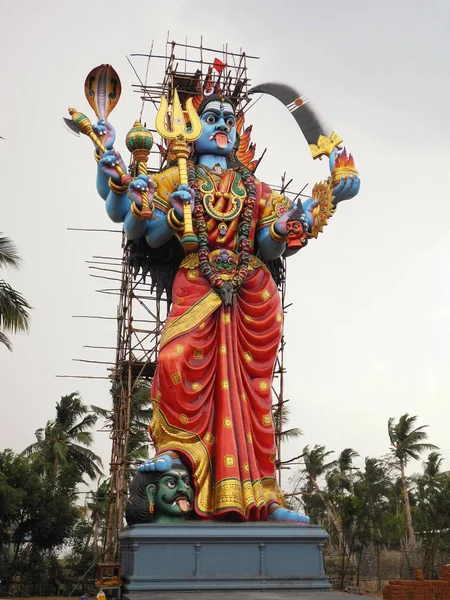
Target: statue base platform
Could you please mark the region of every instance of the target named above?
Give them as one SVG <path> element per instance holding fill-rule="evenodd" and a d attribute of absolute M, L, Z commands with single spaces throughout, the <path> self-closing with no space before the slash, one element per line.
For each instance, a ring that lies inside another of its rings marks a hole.
<path fill-rule="evenodd" d="M 154 524 L 137 525 L 125 529 L 120 533 L 121 565 L 125 595 L 130 600 L 144 600 L 147 596 L 144 592 L 157 591 L 246 590 L 291 590 L 326 591 L 331 587 L 325 573 L 323 559 L 323 545 L 328 535 L 320 526 L 270 522 L 247 523 L 200 522 L 192 521 L 178 525 Z"/>

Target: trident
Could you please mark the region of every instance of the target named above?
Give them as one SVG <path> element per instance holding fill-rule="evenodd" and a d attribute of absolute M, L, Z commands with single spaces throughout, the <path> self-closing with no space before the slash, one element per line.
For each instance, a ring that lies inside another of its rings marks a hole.
<path fill-rule="evenodd" d="M 187 164 L 187 159 L 189 156 L 188 142 L 192 142 L 200 137 L 202 130 L 202 124 L 200 118 L 192 104 L 192 98 L 189 98 L 186 103 L 186 110 L 191 126 L 190 132 L 187 130 L 183 111 L 176 88 L 175 88 L 173 97 L 172 110 L 168 109 L 168 101 L 166 97 L 161 96 L 161 100 L 160 107 L 157 114 L 155 123 L 158 133 L 164 138 L 168 140 L 176 140 L 172 150 L 176 157 L 178 164 L 180 180 L 180 185 L 188 185 Z M 181 241 L 187 254 L 193 252 L 198 248 L 198 239 L 193 230 L 192 216 L 190 202 L 188 200 L 184 205 L 184 229 L 183 236 Z M 171 120 L 172 128 L 170 131 L 166 124 L 168 115 L 171 111 Z"/>

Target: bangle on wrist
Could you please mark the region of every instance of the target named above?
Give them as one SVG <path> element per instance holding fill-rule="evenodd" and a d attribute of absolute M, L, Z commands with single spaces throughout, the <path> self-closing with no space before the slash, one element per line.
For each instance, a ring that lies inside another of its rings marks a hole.
<path fill-rule="evenodd" d="M 131 204 L 130 209 L 132 216 L 138 220 L 139 220 L 143 221 L 148 220 L 152 217 L 154 209 L 153 208 L 147 209 L 146 214 L 144 217 L 142 214 L 142 210 L 138 209 L 134 201 Z"/>
<path fill-rule="evenodd" d="M 172 208 L 168 211 L 167 216 L 167 222 L 170 227 L 176 231 L 182 231 L 184 228 L 184 223 L 179 220 L 176 216 L 175 213 L 174 208 Z"/>
<path fill-rule="evenodd" d="M 126 193 L 128 189 L 128 185 L 119 185 L 114 183 L 111 178 L 109 178 L 108 185 L 111 191 L 115 193 L 115 194 L 122 195 Z"/>
<path fill-rule="evenodd" d="M 99 163 L 100 159 L 101 159 L 101 155 L 99 154 L 97 150 L 94 150 L 94 158 L 97 163 Z"/>
<path fill-rule="evenodd" d="M 285 243 L 286 241 L 286 236 L 283 236 L 279 234 L 275 231 L 275 221 L 270 227 L 270 235 L 272 239 L 276 242 L 281 243 Z"/>

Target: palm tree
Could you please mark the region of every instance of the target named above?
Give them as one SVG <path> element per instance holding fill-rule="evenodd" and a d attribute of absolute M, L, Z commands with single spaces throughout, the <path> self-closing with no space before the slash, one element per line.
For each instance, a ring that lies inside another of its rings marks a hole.
<path fill-rule="evenodd" d="M 436 562 L 436 555 L 447 548 L 450 537 L 448 533 L 448 525 L 450 518 L 450 472 L 441 472 L 441 466 L 444 458 L 437 452 L 431 452 L 424 464 L 423 474 L 417 477 L 418 501 L 416 511 L 417 518 L 416 523 L 420 532 L 423 570 L 427 577 L 431 579 Z"/>
<path fill-rule="evenodd" d="M 287 406 L 283 406 L 280 412 L 280 406 L 278 404 L 272 409 L 273 416 L 274 428 L 277 433 L 280 437 L 281 442 L 283 442 L 298 438 L 304 434 L 300 428 L 296 427 L 285 429 L 283 428 L 289 423 L 290 417 L 290 410 Z M 280 418 L 280 414 L 281 413 L 281 420 Z"/>
<path fill-rule="evenodd" d="M 388 498 L 391 487 L 391 483 L 387 474 L 385 466 L 380 459 L 366 457 L 365 460 L 364 470 L 359 472 L 355 485 L 355 494 L 360 500 L 363 508 L 367 515 L 369 534 L 369 541 L 372 543 L 381 537 L 380 526 L 380 520 L 387 508 Z"/>
<path fill-rule="evenodd" d="M 411 508 L 409 499 L 407 483 L 405 472 L 405 467 L 409 459 L 419 460 L 421 452 L 428 450 L 433 450 L 437 448 L 435 445 L 425 442 L 428 438 L 428 434 L 423 431 L 427 426 L 414 427 L 418 416 L 410 416 L 407 412 L 399 418 L 398 423 L 394 423 L 394 418 L 390 418 L 388 422 L 388 431 L 391 444 L 391 451 L 398 464 L 400 471 L 402 486 L 402 491 L 404 502 L 409 547 L 415 547 L 416 542 L 412 520 Z"/>
<path fill-rule="evenodd" d="M 339 455 L 336 462 L 336 466 L 327 474 L 327 485 L 329 490 L 332 491 L 338 490 L 341 494 L 345 491 L 352 492 L 353 482 L 353 478 L 352 471 L 354 470 L 353 463 L 353 459 L 359 456 L 357 452 L 351 448 L 345 448 Z"/>
<path fill-rule="evenodd" d="M 148 426 L 152 416 L 152 412 L 150 396 L 150 390 L 151 384 L 145 380 L 139 380 L 134 386 L 131 399 L 130 412 L 130 427 L 127 448 L 127 461 L 131 463 L 142 461 L 148 458 L 148 449 L 151 442 L 148 431 Z M 91 409 L 96 415 L 105 419 L 104 429 L 114 430 L 115 413 L 114 408 L 110 410 L 92 405 Z M 117 384 L 113 384 L 111 391 L 114 406 L 117 406 L 120 395 L 120 389 Z"/>
<path fill-rule="evenodd" d="M 336 531 L 338 538 L 340 547 L 344 547 L 344 533 L 341 521 L 333 506 L 319 485 L 318 479 L 337 466 L 337 460 L 326 462 L 328 458 L 334 451 L 326 451 L 325 446 L 315 445 L 311 451 L 307 445 L 303 450 L 304 464 L 304 469 L 307 479 L 307 486 L 314 490 L 320 499 L 326 511 L 329 520 L 333 525 Z"/>
<path fill-rule="evenodd" d="M 74 461 L 78 466 L 81 474 L 87 474 L 92 480 L 102 474 L 100 467 L 102 463 L 100 457 L 89 449 L 93 442 L 93 436 L 90 430 L 95 424 L 98 416 L 89 412 L 87 406 L 83 404 L 79 394 L 75 392 L 61 398 L 60 402 L 56 403 L 56 418 L 47 422 L 45 428 L 38 429 L 35 433 L 37 441 L 25 449 L 25 455 L 39 454 L 46 468 L 52 468 L 57 470 L 60 465 Z"/>
<path fill-rule="evenodd" d="M 22 295 L 11 287 L 6 281 L 0 278 L 0 343 L 5 345 L 10 350 L 12 350 L 12 345 L 5 332 L 15 333 L 21 331 L 29 331 L 30 319 L 29 312 L 30 306 Z M 0 233 L 0 268 L 20 269 L 21 260 L 14 245 L 10 239 Z"/>
<path fill-rule="evenodd" d="M 108 479 L 101 482 L 99 479 L 97 490 L 89 492 L 87 496 L 87 506 L 91 513 L 91 517 L 93 525 L 93 542 L 94 552 L 98 554 L 100 541 L 103 548 L 104 536 L 101 531 L 101 525 L 105 523 L 107 514 L 108 504 L 110 489 L 110 480 Z"/>
<path fill-rule="evenodd" d="M 438 452 L 434 451 L 429 454 L 427 459 L 424 465 L 423 482 L 429 484 L 438 483 L 442 476 L 441 467 L 444 460 L 443 456 Z"/>
<path fill-rule="evenodd" d="M 283 466 L 290 464 L 302 456 L 297 456 L 285 461 L 281 461 L 281 447 L 284 442 L 296 439 L 304 434 L 299 427 L 286 428 L 290 419 L 290 409 L 283 404 L 276 404 L 272 409 L 272 413 L 275 433 L 276 447 L 276 453 L 277 457 L 276 462 L 276 468 L 278 472 L 278 482 L 281 488 L 282 479 L 281 472 Z"/>

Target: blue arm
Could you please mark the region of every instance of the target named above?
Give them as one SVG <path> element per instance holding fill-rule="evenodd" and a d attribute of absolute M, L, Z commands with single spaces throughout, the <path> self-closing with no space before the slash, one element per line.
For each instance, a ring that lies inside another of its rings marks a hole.
<path fill-rule="evenodd" d="M 117 194 L 109 190 L 106 200 L 105 205 L 106 211 L 110 219 L 115 223 L 122 223 L 125 219 L 130 210 L 130 206 L 131 204 L 127 194 Z"/>
<path fill-rule="evenodd" d="M 272 260 L 277 258 L 281 256 L 286 248 L 286 242 L 278 242 L 272 239 L 270 235 L 270 228 L 271 227 L 267 226 L 262 228 L 257 232 L 256 237 L 261 257 L 265 260 Z"/>
<path fill-rule="evenodd" d="M 107 178 L 99 164 L 97 166 L 97 172 L 96 185 L 97 191 L 102 199 L 105 201 L 110 191 L 108 184 L 108 178 Z"/>
<path fill-rule="evenodd" d="M 168 225 L 167 216 L 163 212 L 158 209 L 155 209 L 153 219 L 148 222 L 149 226 L 146 235 L 146 240 L 149 246 L 153 248 L 159 247 L 171 239 L 174 234 L 174 230 Z"/>
<path fill-rule="evenodd" d="M 139 239 L 147 235 L 151 221 L 146 220 L 142 220 L 136 219 L 133 215 L 129 209 L 123 221 L 124 223 L 124 230 L 128 239 L 133 240 Z"/>
<path fill-rule="evenodd" d="M 140 220 L 135 218 L 129 209 L 124 219 L 124 228 L 127 238 L 133 240 L 145 237 L 147 242 L 150 247 L 155 248 L 162 246 L 166 242 L 170 240 L 174 233 L 173 229 L 167 224 L 167 215 L 158 209 L 154 209 L 153 219 L 147 220 Z"/>

